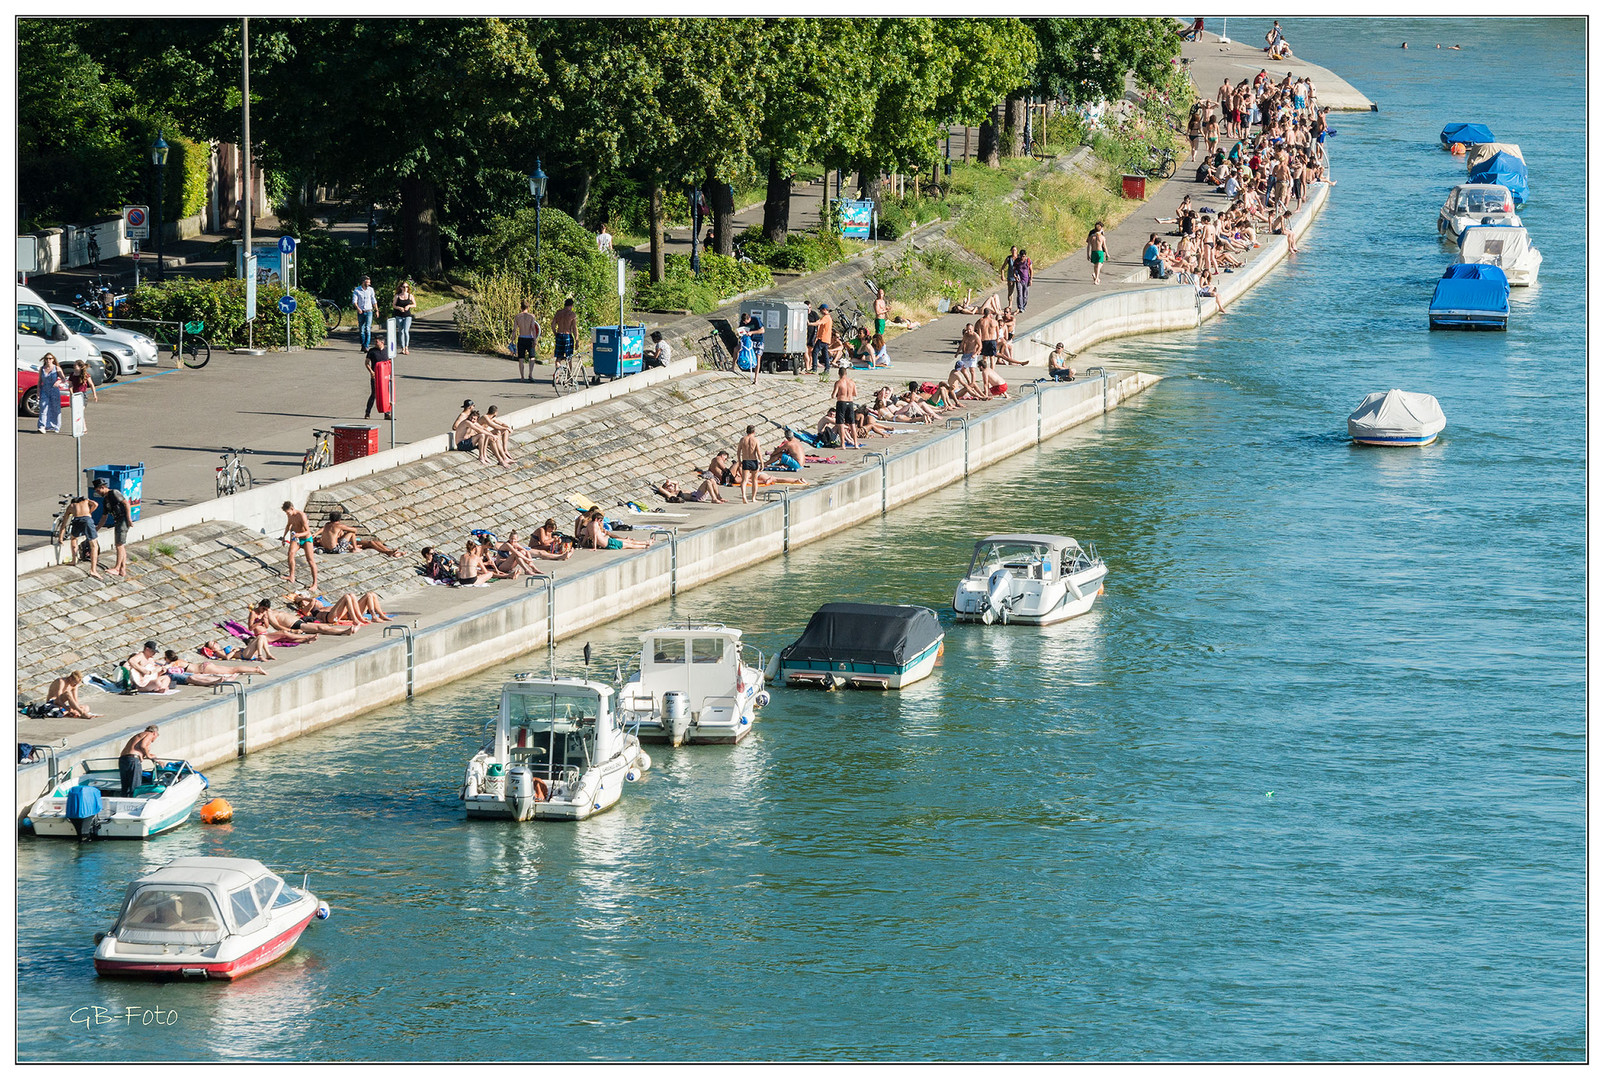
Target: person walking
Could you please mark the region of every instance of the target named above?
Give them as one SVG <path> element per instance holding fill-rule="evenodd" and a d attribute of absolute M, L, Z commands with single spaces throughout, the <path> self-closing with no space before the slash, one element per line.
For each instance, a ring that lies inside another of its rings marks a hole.
<path fill-rule="evenodd" d="M 388 359 L 383 334 L 375 336 L 372 346 L 365 353 L 365 365 L 370 375 L 370 393 L 363 419 L 371 419 L 372 412 L 379 399 L 380 381 L 379 363 Z M 392 419 L 392 411 L 384 411 L 383 419 Z"/>
<path fill-rule="evenodd" d="M 45 353 L 38 375 L 38 394 L 39 408 L 38 433 L 59 433 L 61 412 L 60 394 L 63 375 L 59 362 L 53 353 Z"/>
<path fill-rule="evenodd" d="M 408 281 L 402 280 L 398 285 L 392 301 L 392 312 L 397 324 L 396 337 L 400 354 L 409 354 L 410 330 L 416 302 Z"/>
<path fill-rule="evenodd" d="M 376 307 L 376 295 L 371 284 L 371 278 L 365 275 L 352 294 L 352 304 L 357 313 L 360 347 L 365 351 L 372 345 L 372 325 Z"/>
<path fill-rule="evenodd" d="M 1106 261 L 1107 255 L 1103 223 L 1097 222 L 1087 237 L 1086 246 L 1087 257 L 1093 268 L 1092 284 L 1100 284 L 1102 267 Z"/>
<path fill-rule="evenodd" d="M 876 298 L 874 302 L 875 333 L 881 336 L 885 334 L 889 309 L 887 298 L 883 287 L 878 287 L 876 291 Z"/>
<path fill-rule="evenodd" d="M 83 394 L 88 395 L 89 399 L 98 404 L 98 395 L 89 373 L 87 362 L 78 359 L 75 364 L 69 380 L 68 387 L 70 394 Z M 86 421 L 83 429 L 87 433 Z"/>
<path fill-rule="evenodd" d="M 536 353 L 538 339 L 541 329 L 536 317 L 530 312 L 530 302 L 523 301 L 518 315 L 514 316 L 514 325 L 516 336 L 516 356 L 519 369 L 519 376 L 522 381 L 534 381 L 533 368 L 537 362 Z"/>
<path fill-rule="evenodd" d="M 1011 246 L 1009 255 L 1004 260 L 1001 270 L 1002 277 L 1006 285 L 1006 297 L 1005 302 L 1010 305 L 1014 304 L 1017 287 L 1017 260 L 1019 251 L 1017 246 Z"/>
<path fill-rule="evenodd" d="M 1021 249 L 1016 261 L 1017 297 L 1017 310 L 1022 313 L 1028 305 L 1028 295 L 1033 276 L 1033 263 L 1025 250 Z"/>

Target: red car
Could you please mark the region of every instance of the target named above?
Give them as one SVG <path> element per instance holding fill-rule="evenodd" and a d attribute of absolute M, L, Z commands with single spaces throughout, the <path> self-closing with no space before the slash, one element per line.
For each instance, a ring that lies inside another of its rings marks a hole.
<path fill-rule="evenodd" d="M 37 369 L 18 369 L 17 374 L 17 398 L 19 415 L 30 417 L 38 417 L 39 413 L 38 373 Z M 63 381 L 60 385 L 60 399 L 61 408 L 64 414 L 70 405 L 70 396 Z"/>

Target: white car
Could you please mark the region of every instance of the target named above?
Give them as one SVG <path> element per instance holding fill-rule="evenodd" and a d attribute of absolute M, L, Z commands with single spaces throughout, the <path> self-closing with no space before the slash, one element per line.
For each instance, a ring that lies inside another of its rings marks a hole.
<path fill-rule="evenodd" d="M 50 308 L 70 330 L 87 338 L 101 349 L 102 357 L 115 367 L 115 375 L 136 375 L 139 365 L 155 365 L 158 361 L 158 343 L 147 335 L 106 325 L 95 317 L 66 305 L 54 304 Z"/>
<path fill-rule="evenodd" d="M 114 368 L 102 359 L 101 349 L 88 339 L 72 331 L 42 298 L 31 290 L 21 285 L 16 287 L 17 317 L 17 370 L 38 370 L 46 353 L 53 353 L 64 370 L 70 370 L 80 359 L 86 363 L 92 382 L 98 385 L 106 380 L 109 368 Z"/>

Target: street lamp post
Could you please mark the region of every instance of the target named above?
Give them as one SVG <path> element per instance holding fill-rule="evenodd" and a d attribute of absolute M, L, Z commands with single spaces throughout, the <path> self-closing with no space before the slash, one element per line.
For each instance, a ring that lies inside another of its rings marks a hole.
<path fill-rule="evenodd" d="M 541 159 L 537 157 L 536 169 L 528 176 L 530 191 L 536 202 L 535 257 L 535 272 L 538 277 L 540 270 L 540 216 L 541 206 L 546 190 L 548 177 L 541 168 Z"/>
<path fill-rule="evenodd" d="M 163 255 L 164 239 L 164 193 L 165 171 L 169 148 L 160 131 L 157 139 L 151 149 L 151 160 L 158 173 L 158 197 L 156 203 L 156 246 L 157 258 L 156 281 L 163 281 L 165 276 Z"/>

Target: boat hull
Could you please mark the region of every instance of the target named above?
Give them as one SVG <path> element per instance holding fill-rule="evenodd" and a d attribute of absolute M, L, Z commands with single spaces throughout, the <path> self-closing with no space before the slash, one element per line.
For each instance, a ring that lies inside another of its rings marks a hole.
<path fill-rule="evenodd" d="M 650 758 L 638 746 L 631 747 L 632 753 L 615 757 L 589 775 L 578 792 L 542 799 L 518 797 L 506 794 L 504 781 L 500 791 L 468 794 L 465 789 L 462 799 L 468 818 L 518 821 L 541 820 L 579 821 L 609 809 L 621 799 L 624 786 L 633 770 L 643 772 L 650 768 Z"/>
<path fill-rule="evenodd" d="M 930 675 L 943 650 L 944 642 L 942 637 L 904 666 L 898 668 L 887 665 L 857 663 L 849 660 L 821 661 L 781 661 L 779 679 L 786 686 L 825 689 L 847 688 L 852 689 L 902 689 Z"/>
<path fill-rule="evenodd" d="M 95 827 L 94 838 L 142 840 L 176 829 L 188 821 L 196 804 L 206 791 L 207 784 L 200 775 L 192 773 L 160 795 L 144 798 L 111 797 L 105 800 L 103 815 Z M 80 835 L 72 820 L 66 817 L 66 798 L 52 794 L 40 798 L 30 808 L 28 814 L 36 836 L 75 839 Z"/>
<path fill-rule="evenodd" d="M 1381 437 L 1373 436 L 1352 436 L 1353 441 L 1357 444 L 1379 446 L 1425 446 L 1435 441 L 1439 435 L 1434 433 L 1429 435 L 1418 436 Z"/>
<path fill-rule="evenodd" d="M 110 958 L 97 955 L 94 962 L 100 976 L 165 980 L 187 978 L 234 980 L 274 963 L 292 950 L 316 912 L 316 903 L 313 897 L 312 909 L 292 925 L 233 959 L 205 959 L 198 948 L 189 958 L 180 953 L 176 959 L 172 953 L 154 954 L 147 960 L 134 956 Z"/>
<path fill-rule="evenodd" d="M 1045 583 L 1026 578 L 1021 584 L 1035 590 L 1010 600 L 1003 619 L 993 615 L 994 620 L 1010 624 L 1050 625 L 1083 615 L 1090 611 L 1102 593 L 1107 571 L 1106 565 L 1100 563 L 1057 582 Z M 986 579 L 965 579 L 958 587 L 953 606 L 955 619 L 960 622 L 985 622 L 987 587 Z"/>

